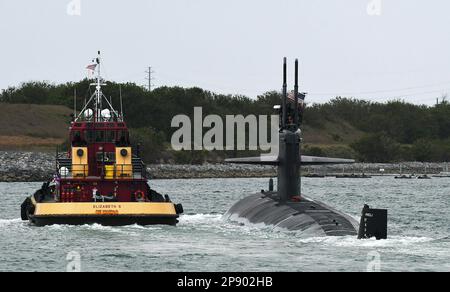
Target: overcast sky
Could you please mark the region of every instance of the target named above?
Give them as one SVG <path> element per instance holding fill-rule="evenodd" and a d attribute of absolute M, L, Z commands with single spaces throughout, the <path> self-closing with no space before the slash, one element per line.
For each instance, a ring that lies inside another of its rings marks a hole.
<path fill-rule="evenodd" d="M 154 67 L 154 82 L 157 86 L 166 85 L 197 86 L 220 93 L 243 94 L 253 98 L 267 91 L 280 89 L 282 57 L 288 56 L 292 70 L 294 58 L 299 57 L 301 65 L 301 89 L 309 93 L 308 102 L 324 102 L 337 95 L 353 96 L 375 101 L 403 98 L 410 102 L 433 104 L 437 97 L 450 92 L 450 1 L 446 0 L 257 0 L 80 0 L 81 8 L 79 17 L 74 5 L 67 14 L 67 5 L 78 0 L 0 0 L 0 90 L 30 80 L 47 80 L 53 82 L 77 81 L 87 76 L 85 68 L 99 49 L 103 53 L 106 79 L 117 81 L 132 81 L 144 86 L 146 66 Z M 368 10 L 368 3 L 381 2 L 381 11 L 377 5 Z"/>

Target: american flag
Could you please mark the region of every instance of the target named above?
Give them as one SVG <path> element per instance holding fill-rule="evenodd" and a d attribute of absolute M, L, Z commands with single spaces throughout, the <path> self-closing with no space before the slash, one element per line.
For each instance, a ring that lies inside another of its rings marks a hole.
<path fill-rule="evenodd" d="M 86 68 L 86 69 L 94 71 L 97 65 L 98 64 L 90 64 L 92 65 L 88 65 Z"/>
<path fill-rule="evenodd" d="M 288 93 L 288 99 L 293 102 L 295 102 L 295 95 L 293 91 L 292 91 Z M 299 104 L 303 104 L 304 101 L 303 101 L 301 97 L 302 97 L 303 94 L 299 93 L 298 99 L 299 97 L 298 102 Z"/>
<path fill-rule="evenodd" d="M 292 91 L 288 93 L 288 100 L 293 103 L 295 103 L 295 95 L 293 91 Z M 302 99 L 303 95 L 304 94 L 300 93 L 298 95 L 298 106 L 303 106 L 304 100 Z"/>

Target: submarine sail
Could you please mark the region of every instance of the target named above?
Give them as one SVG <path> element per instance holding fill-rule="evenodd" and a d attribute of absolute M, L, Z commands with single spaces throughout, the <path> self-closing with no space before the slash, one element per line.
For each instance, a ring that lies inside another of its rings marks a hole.
<path fill-rule="evenodd" d="M 226 159 L 226 163 L 272 165 L 277 166 L 278 178 L 278 189 L 274 191 L 272 181 L 268 191 L 262 191 L 244 198 L 233 205 L 225 215 L 230 219 L 245 219 L 252 223 L 264 223 L 264 224 L 295 231 L 300 231 L 304 234 L 312 236 L 357 236 L 361 238 L 375 237 L 379 239 L 387 238 L 387 211 L 372 209 L 366 205 L 363 210 L 360 224 L 352 217 L 331 207 L 324 203 L 309 198 L 301 193 L 301 181 L 300 170 L 302 165 L 343 164 L 350 164 L 355 162 L 354 160 L 346 159 L 306 156 L 301 155 L 301 128 L 303 119 L 305 94 L 299 94 L 298 73 L 298 60 L 295 61 L 295 75 L 294 98 L 288 100 L 287 87 L 287 59 L 284 57 L 283 72 L 282 104 L 280 114 L 281 118 L 279 134 L 279 156 L 263 156 L 259 157 Z"/>

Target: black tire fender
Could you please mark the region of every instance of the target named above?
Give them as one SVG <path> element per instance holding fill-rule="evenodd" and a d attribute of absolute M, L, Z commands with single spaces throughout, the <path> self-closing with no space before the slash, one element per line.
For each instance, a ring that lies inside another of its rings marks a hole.
<path fill-rule="evenodd" d="M 34 213 L 34 207 L 30 197 L 27 197 L 21 206 L 21 219 L 25 221 L 28 220 L 29 220 L 29 215 Z"/>

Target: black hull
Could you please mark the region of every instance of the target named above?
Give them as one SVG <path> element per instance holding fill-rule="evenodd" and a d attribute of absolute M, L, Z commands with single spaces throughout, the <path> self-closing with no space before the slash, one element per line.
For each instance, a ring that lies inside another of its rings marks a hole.
<path fill-rule="evenodd" d="M 86 225 L 97 224 L 105 226 L 115 226 L 140 225 L 144 226 L 151 225 L 168 225 L 175 226 L 178 222 L 178 216 L 122 216 L 117 216 L 30 216 L 30 222 L 36 226 L 59 225 Z"/>
<path fill-rule="evenodd" d="M 259 193 L 245 198 L 235 204 L 227 213 L 228 218 L 232 220 L 247 219 L 250 223 L 257 224 L 262 223 L 291 231 L 299 231 L 308 236 L 354 236 L 358 235 L 359 224 L 356 220 L 320 202 L 314 201 L 303 197 L 299 202 L 280 202 L 276 193 Z"/>

